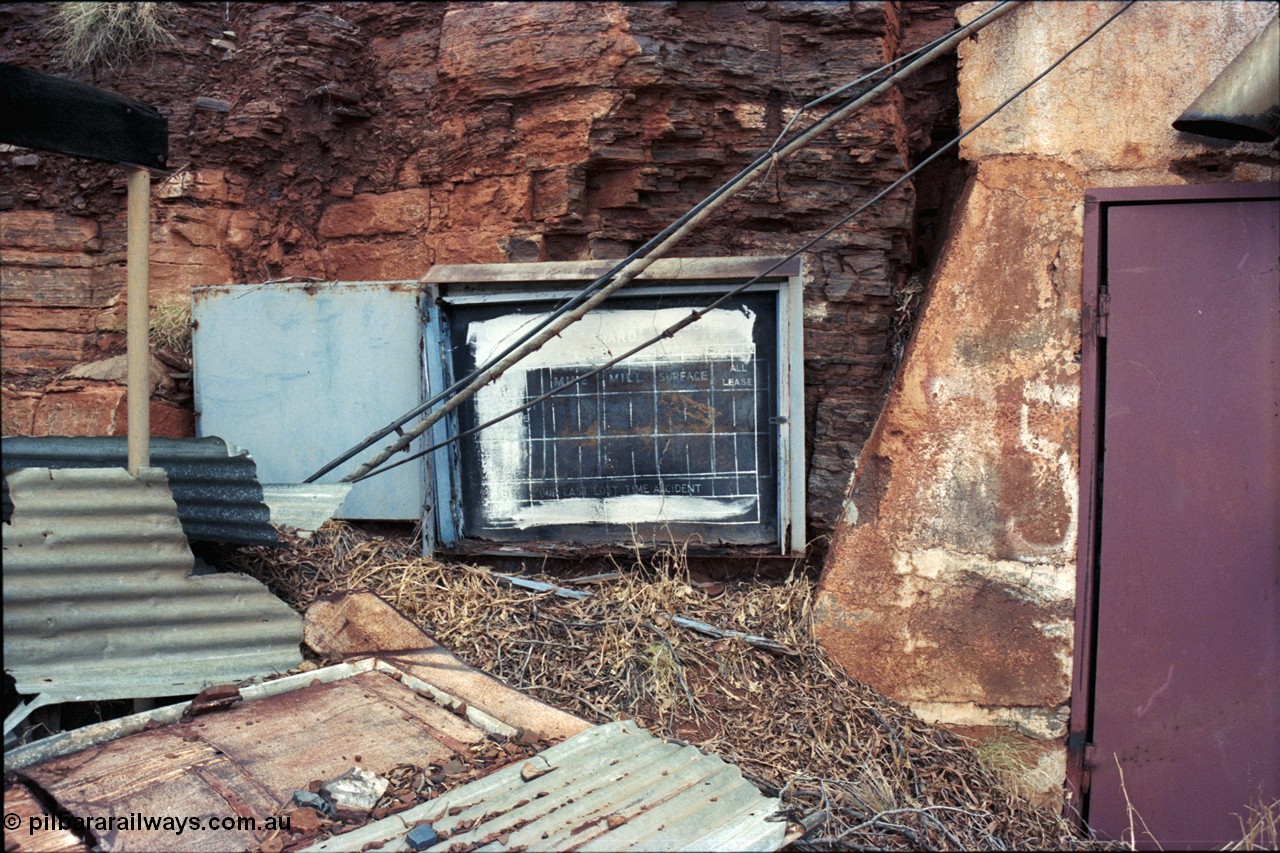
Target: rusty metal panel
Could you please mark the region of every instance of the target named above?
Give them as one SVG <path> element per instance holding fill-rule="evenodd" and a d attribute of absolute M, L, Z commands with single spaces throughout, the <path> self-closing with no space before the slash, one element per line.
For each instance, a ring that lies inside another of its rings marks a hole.
<path fill-rule="evenodd" d="M 194 562 L 162 469 L 143 469 L 136 480 L 121 468 L 66 469 L 28 468 L 7 474 L 15 511 L 3 530 L 4 669 L 14 677 L 18 693 L 62 701 L 175 695 L 289 669 L 301 662 L 302 619 L 258 581 L 240 574 L 191 575 Z"/>
<path fill-rule="evenodd" d="M 1101 508 L 1092 725 L 1093 758 L 1087 820 L 1102 836 L 1119 837 L 1130 828 L 1129 804 L 1139 813 L 1137 846 L 1207 849 L 1240 837 L 1238 817 L 1250 803 L 1280 795 L 1280 417 L 1280 289 L 1276 284 L 1280 249 L 1280 194 L 1273 189 L 1250 198 L 1173 204 L 1113 204 L 1106 210 L 1105 337 L 1098 356 L 1103 374 Z"/>
<path fill-rule="evenodd" d="M 270 833 L 263 829 L 268 818 L 288 807 L 294 790 L 305 789 L 312 779 L 332 779 L 355 766 L 383 776 L 402 763 L 443 764 L 486 738 L 487 731 L 425 696 L 394 668 L 368 658 L 243 689 L 244 702 L 228 710 L 182 720 L 180 705 L 150 713 L 150 725 L 133 725 L 119 738 L 123 720 L 92 727 L 108 734 L 105 739 L 75 737 L 75 731 L 21 749 L 12 764 L 6 754 L 6 770 L 15 769 L 44 788 L 64 809 L 76 816 L 115 814 L 182 815 L 202 818 L 237 816 L 255 818 L 258 829 L 188 829 L 181 834 L 130 827 L 98 838 L 102 850 L 199 850 L 256 849 Z"/>
<path fill-rule="evenodd" d="M 292 794 L 313 780 L 333 778 L 355 765 L 382 776 L 403 763 L 443 765 L 493 734 L 513 735 L 527 710 L 511 716 L 509 704 L 496 709 L 498 717 L 472 716 L 473 704 L 493 691 L 445 678 L 446 689 L 381 660 L 368 658 L 241 688 L 243 702 L 228 709 L 186 720 L 179 704 L 64 733 L 5 753 L 5 771 L 38 784 L 71 815 L 131 814 L 253 817 L 260 830 L 187 831 L 179 835 L 130 827 L 97 839 L 104 850 L 139 849 L 208 850 L 257 848 L 265 839 L 264 820 L 287 807 Z M 787 822 L 771 820 L 780 803 L 759 793 L 734 767 L 691 747 L 665 742 L 625 722 L 588 728 L 528 759 L 521 759 L 418 806 L 316 845 L 318 850 L 405 849 L 404 836 L 415 821 L 429 819 L 450 838 L 444 849 L 521 821 L 508 838 L 511 847 L 528 842 L 528 849 L 627 849 L 774 850 L 782 847 Z"/>
<path fill-rule="evenodd" d="M 377 282 L 282 282 L 193 288 L 193 379 L 198 435 L 218 435 L 250 450 L 257 462 L 260 480 L 266 483 L 301 483 L 315 470 L 423 401 L 421 285 L 413 281 Z M 426 489 L 425 462 L 420 460 L 355 485 L 343 503 L 340 518 L 421 521 Z M 319 479 L 325 483 L 336 482 L 373 454 L 372 449 Z M 425 439 L 412 443 L 411 451 L 422 450 Z"/>
<path fill-rule="evenodd" d="M 770 819 L 781 808 L 777 799 L 766 797 L 742 777 L 738 769 L 695 748 L 664 741 L 625 721 L 593 727 L 523 762 L 509 766 L 412 809 L 306 848 L 310 851 L 408 850 L 404 837 L 416 822 L 428 821 L 443 840 L 428 849 L 440 852 L 455 849 L 526 850 L 777 850 L 783 846 L 786 822 Z"/>
<path fill-rule="evenodd" d="M 48 810 L 40 804 L 27 787 L 20 783 L 6 783 L 3 798 L 6 818 L 5 829 L 5 850 L 17 853 L 88 853 L 89 849 L 70 829 L 58 825 L 56 818 L 50 822 Z"/>
<path fill-rule="evenodd" d="M 270 510 L 264 502 L 263 489 L 258 480 L 255 463 L 246 450 L 230 448 L 220 437 L 194 439 L 151 438 L 151 466 L 164 469 L 182 526 L 189 540 L 254 545 L 279 545 L 278 537 L 270 522 Z M 5 473 L 20 468 L 125 468 L 127 460 L 127 439 L 121 436 L 47 437 L 5 437 L 1 445 Z M 8 521 L 12 508 L 6 482 L 3 493 L 4 520 Z"/>
<path fill-rule="evenodd" d="M 7 773 L 103 745 L 135 734 L 180 722 L 191 702 L 182 702 L 66 731 L 4 751 L 4 768 Z M 238 689 L 242 701 L 247 703 L 280 695 L 300 688 L 324 684 L 379 669 L 394 674 L 400 671 L 372 657 L 286 676 L 263 682 L 241 685 Z"/>

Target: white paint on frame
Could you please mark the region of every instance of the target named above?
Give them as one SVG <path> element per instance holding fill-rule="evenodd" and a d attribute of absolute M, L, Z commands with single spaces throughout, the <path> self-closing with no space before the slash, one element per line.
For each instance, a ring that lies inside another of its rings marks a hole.
<path fill-rule="evenodd" d="M 726 523 L 758 509 L 758 480 L 754 496 L 699 496 L 695 494 L 617 494 L 595 497 L 572 496 L 537 501 L 526 497 L 530 474 L 531 435 L 527 417 L 515 416 L 484 430 L 478 437 L 485 525 L 526 528 L 548 525 L 600 524 L 617 525 L 685 522 Z M 586 371 L 651 338 L 688 315 L 688 307 L 652 310 L 601 310 L 590 313 L 481 390 L 474 396 L 477 423 L 484 423 L 526 403 L 530 373 L 543 369 Z M 616 370 L 639 364 L 693 370 L 712 362 L 728 362 L 741 367 L 754 363 L 756 352 L 753 336 L 756 315 L 750 309 L 712 309 L 697 322 L 618 365 Z M 547 315 L 512 314 L 470 323 L 466 341 L 477 364 L 487 362 L 526 329 Z M 753 422 L 747 426 L 753 437 L 757 427 Z"/>

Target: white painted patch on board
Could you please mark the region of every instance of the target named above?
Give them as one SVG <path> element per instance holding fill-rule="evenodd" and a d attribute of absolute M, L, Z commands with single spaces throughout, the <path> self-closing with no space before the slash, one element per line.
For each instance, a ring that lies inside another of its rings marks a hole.
<path fill-rule="evenodd" d="M 749 512 L 752 508 L 752 499 L 744 498 L 715 500 L 688 496 L 656 495 L 624 495 L 599 499 L 593 498 L 572 498 L 539 502 L 535 505 L 518 509 L 514 514 L 515 525 L 520 528 L 547 525 L 598 523 L 625 527 L 629 524 L 642 524 L 668 522 L 675 520 L 696 520 L 707 522 L 729 519 Z"/>
<path fill-rule="evenodd" d="M 516 415 L 481 432 L 480 450 L 485 518 L 494 523 L 514 522 L 516 527 L 588 523 L 626 523 L 711 521 L 741 513 L 734 500 L 723 498 L 663 495 L 640 495 L 549 500 L 524 507 L 517 489 L 528 467 L 529 440 L 527 423 Z M 650 310 L 598 310 L 590 313 L 474 395 L 478 423 L 484 423 L 525 403 L 528 372 L 545 368 L 583 369 L 597 366 L 668 328 L 691 313 L 689 308 Z M 635 362 L 684 364 L 728 359 L 749 362 L 756 353 L 752 334 L 756 315 L 745 308 L 709 310 L 700 320 L 618 365 L 619 369 Z M 469 324 L 467 342 L 478 364 L 488 361 L 524 331 L 546 315 L 505 315 Z"/>

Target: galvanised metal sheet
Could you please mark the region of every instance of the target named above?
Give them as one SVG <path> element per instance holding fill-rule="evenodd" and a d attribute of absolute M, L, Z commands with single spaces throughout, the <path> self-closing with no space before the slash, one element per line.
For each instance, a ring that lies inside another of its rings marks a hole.
<path fill-rule="evenodd" d="M 423 401 L 421 286 L 415 281 L 386 282 L 271 283 L 193 288 L 193 362 L 197 433 L 220 436 L 252 452 L 262 483 L 300 483 L 318 468 Z M 339 517 L 354 519 L 421 520 L 426 496 L 425 461 L 419 460 L 355 485 L 345 501 Z M 319 480 L 323 483 L 336 482 L 387 443 L 389 438 Z M 421 438 L 411 448 L 423 449 Z"/>
<path fill-rule="evenodd" d="M 351 488 L 351 484 L 317 484 L 269 484 L 263 486 L 263 499 L 269 508 L 271 523 L 275 526 L 294 530 L 305 538 L 338 512 Z"/>
<path fill-rule="evenodd" d="M 66 701 L 161 696 L 196 692 L 205 687 L 288 670 L 301 662 L 302 619 L 258 581 L 242 574 L 191 575 L 194 562 L 162 469 L 143 469 L 136 480 L 121 468 L 68 469 L 26 468 L 7 475 L 15 513 L 3 529 L 3 599 L 4 669 L 14 677 L 18 693 Z"/>
<path fill-rule="evenodd" d="M 1229 198 L 1225 187 L 1217 200 L 1112 204 L 1106 211 L 1106 278 L 1109 306 L 1105 340 L 1100 527 L 1093 716 L 1093 766 L 1087 820 L 1104 837 L 1120 837 L 1132 831 L 1131 806 L 1141 817 L 1136 844 L 1141 847 L 1212 849 L 1240 837 L 1239 818 L 1250 804 L 1280 797 L 1280 410 L 1280 293 L 1276 275 L 1280 250 L 1280 187 L 1272 185 L 1269 199 L 1252 187 L 1253 198 Z"/>
<path fill-rule="evenodd" d="M 165 471 L 182 526 L 189 540 L 235 544 L 268 545 L 279 544 L 279 538 L 270 523 L 270 512 L 264 500 L 254 461 L 246 450 L 229 448 L 223 439 L 214 436 L 197 439 L 150 438 L 150 464 Z M 1 446 L 4 472 L 22 468 L 125 468 L 127 463 L 127 437 L 92 437 L 4 437 Z M 12 508 L 6 481 L 3 496 L 4 519 L 8 521 Z"/>
<path fill-rule="evenodd" d="M 731 850 L 778 850 L 785 844 L 786 820 L 769 820 L 780 810 L 779 800 L 763 796 L 735 767 L 696 748 L 663 741 L 627 720 L 593 727 L 544 751 L 526 762 L 516 763 L 409 810 L 306 848 L 310 851 L 410 850 L 405 836 L 416 823 L 427 820 L 442 839 L 429 850 L 473 849 L 500 850 Z"/>

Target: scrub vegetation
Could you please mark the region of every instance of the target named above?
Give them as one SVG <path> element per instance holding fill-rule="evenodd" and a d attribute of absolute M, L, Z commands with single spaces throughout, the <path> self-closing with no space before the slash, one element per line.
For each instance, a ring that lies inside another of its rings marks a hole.
<path fill-rule="evenodd" d="M 150 307 L 149 332 L 152 346 L 156 348 L 167 348 L 179 353 L 189 354 L 191 349 L 192 323 L 191 305 L 187 298 L 160 302 Z"/>
<path fill-rule="evenodd" d="M 174 41 L 168 23 L 176 8 L 176 4 L 149 2 L 69 2 L 58 4 L 51 17 L 52 34 L 57 44 L 57 56 L 74 69 L 115 70 L 159 46 Z"/>

